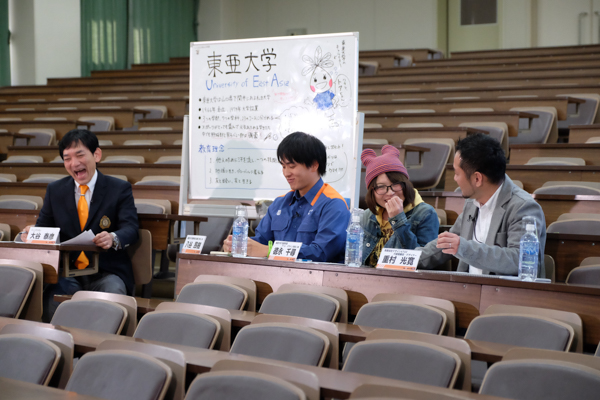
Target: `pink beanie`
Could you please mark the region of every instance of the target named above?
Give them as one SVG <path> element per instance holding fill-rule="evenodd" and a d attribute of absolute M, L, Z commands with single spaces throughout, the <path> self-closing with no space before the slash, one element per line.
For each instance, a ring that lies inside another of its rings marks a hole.
<path fill-rule="evenodd" d="M 409 178 L 407 170 L 403 164 L 399 159 L 400 153 L 396 147 L 389 145 L 384 145 L 381 152 L 382 156 L 377 156 L 373 149 L 364 149 L 361 155 L 361 160 L 366 168 L 366 186 L 368 187 L 372 180 L 384 172 L 398 172 Z"/>

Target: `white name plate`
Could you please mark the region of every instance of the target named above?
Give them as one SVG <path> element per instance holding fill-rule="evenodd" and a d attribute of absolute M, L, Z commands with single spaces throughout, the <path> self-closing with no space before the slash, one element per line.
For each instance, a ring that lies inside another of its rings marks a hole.
<path fill-rule="evenodd" d="M 275 241 L 272 248 L 269 256 L 269 260 L 291 261 L 295 261 L 298 256 L 299 250 L 303 244 L 300 242 Z"/>
<path fill-rule="evenodd" d="M 193 254 L 201 254 L 202 249 L 206 240 L 206 236 L 198 235 L 187 235 L 182 251 L 182 253 Z"/>
<path fill-rule="evenodd" d="M 417 250 L 398 249 L 390 248 L 384 248 L 380 255 L 376 268 L 415 271 L 417 267 L 420 256 L 422 252 Z"/>

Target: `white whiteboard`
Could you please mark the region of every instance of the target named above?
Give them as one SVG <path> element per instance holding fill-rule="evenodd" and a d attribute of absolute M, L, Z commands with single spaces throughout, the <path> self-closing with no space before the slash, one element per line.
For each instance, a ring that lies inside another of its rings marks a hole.
<path fill-rule="evenodd" d="M 277 146 L 288 133 L 302 131 L 318 137 L 327 147 L 327 171 L 323 179 L 337 190 L 341 195 L 354 201 L 357 197 L 356 181 L 359 150 L 362 146 L 362 135 L 357 134 L 358 33 L 315 35 L 190 43 L 189 193 L 189 199 L 273 199 L 289 190 L 276 155 Z"/>

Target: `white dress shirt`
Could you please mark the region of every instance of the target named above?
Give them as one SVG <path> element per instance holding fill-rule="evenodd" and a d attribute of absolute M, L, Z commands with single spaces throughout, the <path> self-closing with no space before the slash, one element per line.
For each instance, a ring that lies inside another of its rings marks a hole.
<path fill-rule="evenodd" d="M 88 188 L 84 196 L 87 202 L 88 206 L 88 211 L 91 207 L 91 202 L 93 194 L 97 180 L 98 174 L 97 169 L 89 183 L 87 184 Z M 80 185 L 76 180 L 75 182 L 75 203 L 77 207 L 77 205 L 81 194 L 80 189 Z"/>
<path fill-rule="evenodd" d="M 493 213 L 495 209 L 498 196 L 503 184 L 498 187 L 496 191 L 484 205 L 475 200 L 473 202 L 478 208 L 478 215 L 475 223 L 475 227 L 472 240 L 473 240 L 479 243 L 485 243 L 489 230 Z M 470 265 L 469 268 L 469 273 L 474 274 L 482 274 L 482 269 L 477 268 Z"/>

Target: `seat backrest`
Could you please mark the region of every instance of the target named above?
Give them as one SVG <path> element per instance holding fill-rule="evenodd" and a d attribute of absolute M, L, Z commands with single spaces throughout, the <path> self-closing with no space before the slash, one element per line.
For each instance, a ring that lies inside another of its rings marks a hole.
<path fill-rule="evenodd" d="M 19 316 L 20 318 L 35 321 L 40 321 L 42 314 L 42 295 L 44 283 L 43 274 L 43 267 L 41 263 L 32 261 L 24 260 L 0 259 L 0 265 L 9 266 L 15 266 L 25 268 L 31 270 L 35 275 L 35 280 L 28 296 Z M 10 240 L 10 230 L 8 239 Z"/>
<path fill-rule="evenodd" d="M 486 308 L 483 314 L 487 315 L 513 313 L 518 314 L 545 317 L 569 325 L 573 330 L 573 338 L 572 345 L 567 350 L 573 350 L 578 352 L 582 352 L 583 336 L 582 321 L 580 316 L 573 312 L 542 308 L 514 305 L 494 304 Z"/>
<path fill-rule="evenodd" d="M 236 310 L 242 310 L 247 300 L 248 296 L 247 292 L 241 287 L 225 282 L 194 282 L 186 285 L 182 288 L 176 300 L 178 302 L 197 304 Z"/>
<path fill-rule="evenodd" d="M 259 311 L 260 313 L 293 316 L 316 319 L 324 321 L 335 321 L 339 311 L 339 302 L 335 299 L 329 296 L 318 293 L 301 291 L 277 293 L 270 293 L 264 300 Z"/>
<path fill-rule="evenodd" d="M 144 285 L 149 283 L 152 279 L 153 275 L 152 252 L 152 235 L 150 231 L 145 229 L 138 229 L 138 242 L 128 247 L 127 251 L 132 264 L 135 285 Z"/>
<path fill-rule="evenodd" d="M 198 375 L 189 388 L 185 398 L 187 400 L 255 400 L 270 399 L 293 400 L 303 400 L 307 398 L 302 390 L 296 386 L 282 379 L 267 374 L 249 371 L 220 371 L 216 372 L 211 372 Z"/>
<path fill-rule="evenodd" d="M 573 329 L 568 325 L 549 318 L 537 317 L 530 315 L 502 314 L 495 314 L 493 315 L 481 315 L 472 320 L 465 335 L 466 339 L 478 340 L 527 347 L 557 350 L 558 351 L 568 351 L 571 345 L 573 336 Z"/>
<path fill-rule="evenodd" d="M 99 299 L 115 303 L 125 308 L 127 312 L 127 317 L 123 329 L 125 336 L 132 336 L 136 328 L 137 322 L 137 302 L 134 297 L 125 295 L 101 292 L 79 290 L 72 296 L 72 300 L 78 300 Z"/>
<path fill-rule="evenodd" d="M 450 391 L 444 390 L 433 387 L 426 387 L 422 386 L 417 389 L 400 384 L 396 386 L 388 384 L 386 386 L 368 383 L 359 386 L 352 392 L 349 398 L 359 400 L 375 400 L 384 399 L 388 400 L 395 399 L 402 400 L 406 399 L 417 400 L 454 400 L 464 398 L 454 391 Z"/>
<path fill-rule="evenodd" d="M 118 304 L 102 300 L 91 300 L 80 300 L 78 301 L 70 300 L 62 302 L 57 308 L 55 313 L 50 323 L 54 325 L 83 329 L 106 333 L 119 334 L 123 328 L 127 317 L 127 312 L 124 307 Z"/>
<path fill-rule="evenodd" d="M 584 166 L 587 164 L 583 158 L 573 157 L 531 157 L 525 165 L 554 165 L 577 166 Z"/>
<path fill-rule="evenodd" d="M 453 157 L 454 149 L 454 142 L 451 138 L 446 141 L 442 141 L 442 139 L 431 139 L 425 138 L 423 139 L 407 139 L 404 144 L 428 148 L 430 150 L 421 154 L 420 162 L 412 157 L 412 153 L 408 153 L 405 162 L 411 181 L 416 188 L 421 189 L 426 189 L 436 187 L 442 178 L 447 162 Z"/>
<path fill-rule="evenodd" d="M 401 123 L 396 127 L 401 128 L 420 128 L 439 127 L 443 127 L 443 123 Z"/>
<path fill-rule="evenodd" d="M 135 204 L 138 214 L 171 214 L 171 203 L 169 200 L 161 199 L 134 199 Z"/>
<path fill-rule="evenodd" d="M 587 139 L 585 143 L 588 144 L 599 144 L 600 142 L 600 136 L 595 136 L 597 137 L 591 137 Z"/>
<path fill-rule="evenodd" d="M 79 121 L 95 123 L 88 129 L 93 132 L 100 131 L 107 131 L 114 130 L 115 126 L 115 122 L 114 117 L 110 116 L 83 116 L 79 118 Z"/>
<path fill-rule="evenodd" d="M 135 183 L 135 185 L 153 185 L 174 186 L 180 186 L 180 176 L 144 176 L 142 180 Z"/>
<path fill-rule="evenodd" d="M 555 262 L 553 257 L 549 255 L 545 254 L 544 257 L 544 262 L 545 274 L 544 276 L 548 279 L 550 279 L 552 283 L 554 283 L 556 274 L 555 271 Z"/>
<path fill-rule="evenodd" d="M 242 328 L 237 335 L 229 353 L 247 355 L 316 366 L 323 365 L 330 345 L 329 340 L 325 335 L 313 329 L 294 324 L 284 323 L 254 323 Z"/>
<path fill-rule="evenodd" d="M 5 160 L 1 162 L 5 163 L 43 163 L 43 158 L 42 156 L 34 155 L 19 155 L 17 156 L 10 156 Z"/>
<path fill-rule="evenodd" d="M 324 365 L 335 370 L 339 368 L 339 332 L 335 323 L 307 318 L 280 315 L 260 314 L 253 319 L 251 323 L 254 324 L 275 323 L 292 324 L 301 326 L 315 330 L 326 336 L 329 341 L 329 345 L 324 363 Z"/>
<path fill-rule="evenodd" d="M 49 128 L 24 128 L 19 130 L 19 134 L 25 134 L 34 136 L 33 138 L 29 139 L 28 144 L 30 146 L 45 146 L 54 145 L 56 142 L 56 130 Z"/>
<path fill-rule="evenodd" d="M 566 279 L 566 284 L 577 285 L 585 285 L 596 286 L 600 287 L 600 264 L 596 265 L 591 265 L 581 266 L 577 267 L 570 271 Z"/>
<path fill-rule="evenodd" d="M 584 219 L 572 218 L 574 219 L 568 219 L 558 220 L 550 224 L 547 228 L 547 233 L 579 234 L 584 235 L 596 235 L 600 230 L 600 220 L 591 220 L 586 218 Z"/>
<path fill-rule="evenodd" d="M 256 284 L 253 280 L 246 278 L 226 276 L 224 275 L 212 275 L 204 274 L 196 277 L 194 282 L 223 282 L 231 284 L 239 287 L 244 289 L 247 293 L 246 309 L 249 311 L 256 311 L 256 299 L 257 291 Z"/>
<path fill-rule="evenodd" d="M 156 164 L 181 164 L 182 160 L 181 156 L 160 156 L 155 163 Z"/>
<path fill-rule="evenodd" d="M 11 174 L 1 173 L 0 176 L 0 182 L 16 182 L 17 180 L 17 178 L 15 174 Z"/>
<path fill-rule="evenodd" d="M 219 322 L 220 328 L 214 347 L 222 351 L 229 351 L 231 342 L 231 313 L 227 309 L 216 307 L 185 303 L 171 302 L 161 302 L 155 309 L 155 311 L 189 312 L 197 314 L 206 315 Z"/>
<path fill-rule="evenodd" d="M 482 130 L 487 131 L 489 136 L 499 141 L 504 151 L 507 159 L 509 155 L 508 132 L 508 125 L 504 122 L 493 122 L 467 122 L 459 124 L 460 127 L 469 127 Z"/>
<path fill-rule="evenodd" d="M 480 390 L 480 394 L 492 395 L 500 397 L 517 399 L 548 400 L 570 399 L 587 400 L 597 399 L 600 392 L 600 371 L 589 367 L 573 363 L 553 360 L 524 359 L 518 360 L 503 361 L 493 364 L 486 374 Z"/>
<path fill-rule="evenodd" d="M 398 109 L 393 112 L 395 113 L 408 114 L 412 114 L 431 113 L 435 113 L 435 110 L 433 109 Z"/>
<path fill-rule="evenodd" d="M 580 266 L 593 265 L 595 265 L 600 264 L 600 257 L 586 257 L 581 261 Z"/>
<path fill-rule="evenodd" d="M 212 349 L 216 342 L 220 329 L 220 325 L 218 321 L 209 316 L 187 311 L 164 310 L 148 313 L 140 320 L 137 328 L 133 336 L 138 338 L 174 344 L 183 345 L 208 349 Z"/>
<path fill-rule="evenodd" d="M 406 381 L 442 387 L 452 388 L 455 383 L 460 369 L 461 361 L 458 355 L 444 348 L 428 343 L 410 340 L 390 339 L 361 341 L 353 346 L 343 367 L 343 371 L 353 372 Z"/>
<path fill-rule="evenodd" d="M 146 355 L 154 358 L 168 366 L 171 372 L 171 379 L 165 394 L 165 400 L 183 400 L 185 395 L 186 379 L 186 361 L 184 353 L 181 351 L 170 347 L 152 343 L 146 343 L 138 341 L 124 340 L 105 340 L 98 345 L 96 351 L 129 351 Z"/>
<path fill-rule="evenodd" d="M 141 164 L 145 163 L 145 160 L 143 156 L 133 155 L 115 155 L 113 156 L 108 156 L 104 158 L 101 162 L 104 163 L 122 163 Z"/>
<path fill-rule="evenodd" d="M 60 349 L 60 357 L 51 380 L 47 383 L 51 386 L 64 389 L 73 369 L 74 341 L 72 335 L 66 332 L 56 329 L 30 324 L 7 324 L 0 331 L 0 336 L 6 334 L 23 334 L 30 335 L 50 341 Z"/>
<path fill-rule="evenodd" d="M 79 394 L 94 396 L 106 399 L 154 400 L 163 400 L 170 383 L 172 375 L 171 369 L 164 363 L 153 357 L 137 352 L 122 350 L 100 350 L 85 354 L 79 360 L 65 389 Z"/>
<path fill-rule="evenodd" d="M 445 210 L 443 209 L 436 208 L 435 210 L 438 216 L 438 220 L 440 225 L 447 225 L 447 214 Z"/>
<path fill-rule="evenodd" d="M 558 138 L 557 111 L 555 107 L 514 107 L 509 111 L 519 111 L 537 115 L 539 117 L 528 120 L 530 125 L 519 129 L 518 136 L 509 137 L 509 144 L 548 143 L 556 143 Z"/>
<path fill-rule="evenodd" d="M 138 140 L 134 139 L 129 139 L 131 140 L 125 140 L 122 145 L 135 146 L 141 146 L 158 145 L 162 145 L 162 141 L 155 139 L 142 139 Z"/>
<path fill-rule="evenodd" d="M 23 182 L 32 183 L 50 183 L 68 176 L 69 175 L 59 174 L 31 174 L 28 178 L 23 180 Z"/>
<path fill-rule="evenodd" d="M 0 195 L 0 201 L 23 200 L 27 202 L 28 203 L 34 203 L 36 208 L 34 209 L 41 209 L 43 204 L 43 200 L 42 197 L 38 196 L 28 195 Z"/>
<path fill-rule="evenodd" d="M 534 194 L 555 195 L 600 195 L 600 187 L 596 188 L 585 185 L 583 185 L 579 182 L 571 182 L 567 184 L 548 186 L 545 185 L 533 191 Z"/>
<path fill-rule="evenodd" d="M 35 283 L 36 275 L 32 270 L 9 263 L 4 263 L 4 265 L 0 265 L 0 317 L 18 318 L 22 311 Z"/>
<path fill-rule="evenodd" d="M 18 333 L 12 334 L 0 334 L 0 377 L 9 378 L 42 385 L 48 385 L 58 364 L 61 354 L 59 347 L 47 340 L 36 336 Z"/>
<path fill-rule="evenodd" d="M 12 240 L 11 231 L 10 225 L 4 223 L 0 223 L 0 240 L 3 241 L 8 241 Z"/>
<path fill-rule="evenodd" d="M 425 296 L 395 293 L 379 293 L 374 296 L 371 302 L 388 301 L 403 301 L 412 302 L 420 304 L 423 304 L 434 307 L 446 314 L 446 323 L 447 329 L 445 329 L 444 334 L 448 336 L 455 337 L 456 313 L 454 304 L 448 300 Z"/>
<path fill-rule="evenodd" d="M 379 328 L 396 329 L 434 334 L 441 334 L 445 329 L 447 317 L 445 313 L 431 306 L 405 301 L 379 301 L 365 304 L 359 310 L 353 324 L 358 325 Z"/>
<path fill-rule="evenodd" d="M 567 110 L 567 119 L 563 121 L 558 121 L 558 128 L 567 128 L 571 125 L 587 125 L 600 122 L 599 116 L 597 112 L 600 99 L 600 95 L 596 93 L 579 93 L 577 94 L 561 94 L 556 97 L 572 97 L 585 100 L 585 103 L 569 103 Z"/>
<path fill-rule="evenodd" d="M 490 107 L 464 107 L 462 108 L 454 108 L 450 109 L 450 112 L 494 112 L 494 109 Z"/>
<path fill-rule="evenodd" d="M 222 360 L 216 362 L 211 369 L 212 372 L 225 371 L 249 371 L 262 373 L 282 379 L 289 382 L 298 387 L 305 393 L 308 400 L 320 400 L 320 390 L 318 378 L 315 374 L 306 370 L 284 365 L 266 360 L 260 362 L 235 360 Z"/>
<path fill-rule="evenodd" d="M 348 323 L 348 295 L 346 291 L 340 288 L 326 286 L 287 283 L 280 285 L 276 292 L 279 293 L 283 293 L 299 291 L 318 293 L 326 295 L 335 299 L 339 302 L 340 307 L 339 312 L 338 321 L 344 323 Z"/>

